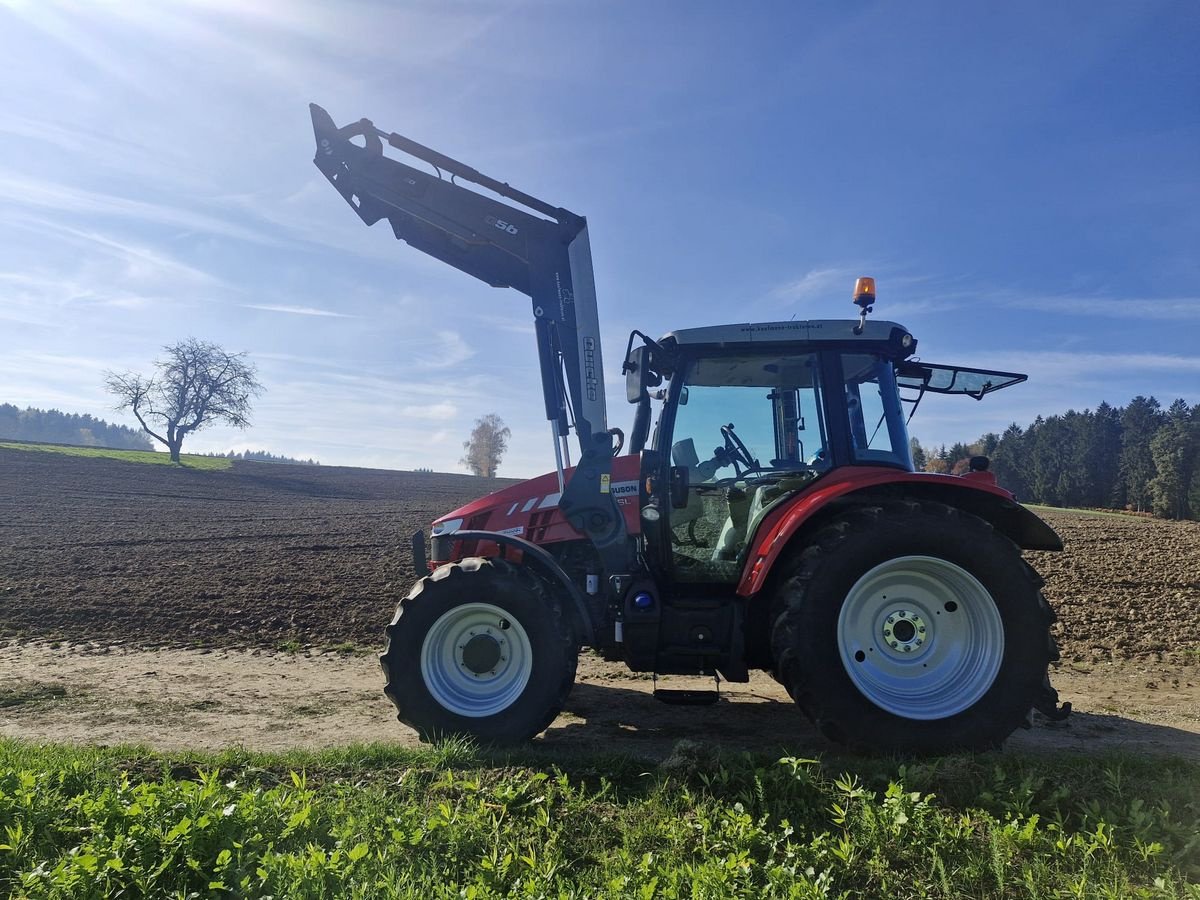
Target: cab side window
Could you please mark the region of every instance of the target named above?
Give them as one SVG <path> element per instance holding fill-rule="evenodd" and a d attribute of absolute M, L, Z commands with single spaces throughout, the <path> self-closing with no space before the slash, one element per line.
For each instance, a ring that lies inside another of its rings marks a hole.
<path fill-rule="evenodd" d="M 873 355 L 854 354 L 843 357 L 843 365 L 847 414 L 853 454 L 856 462 L 889 464 L 911 468 L 910 449 L 904 433 L 903 420 L 898 390 L 891 365 L 885 360 Z"/>

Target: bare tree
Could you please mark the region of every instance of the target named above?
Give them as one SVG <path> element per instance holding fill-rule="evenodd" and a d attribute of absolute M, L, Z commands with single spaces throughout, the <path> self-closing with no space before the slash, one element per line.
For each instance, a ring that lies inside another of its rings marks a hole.
<path fill-rule="evenodd" d="M 462 444 L 466 452 L 460 463 L 465 465 L 476 475 L 487 477 L 495 477 L 498 467 L 507 448 L 507 443 L 511 433 L 497 414 L 490 413 L 477 419 L 470 438 Z"/>
<path fill-rule="evenodd" d="M 157 373 L 149 377 L 130 372 L 121 373 L 105 372 L 106 389 L 118 397 L 117 410 L 130 409 L 147 434 L 167 446 L 173 461 L 178 462 L 184 436 L 219 421 L 240 428 L 249 426 L 250 400 L 262 391 L 262 386 L 257 380 L 255 367 L 246 360 L 246 353 L 230 353 L 215 344 L 190 338 L 163 348 L 165 356 L 154 363 Z"/>

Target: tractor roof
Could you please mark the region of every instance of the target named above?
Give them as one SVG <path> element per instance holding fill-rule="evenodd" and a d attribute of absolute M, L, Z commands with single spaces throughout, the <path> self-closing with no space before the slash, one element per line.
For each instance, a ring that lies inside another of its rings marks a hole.
<path fill-rule="evenodd" d="M 903 356 L 909 356 L 915 350 L 916 342 L 902 325 L 880 320 L 868 321 L 860 334 L 855 333 L 858 320 L 804 320 L 797 321 L 733 324 L 683 329 L 670 332 L 661 339 L 660 344 L 700 349 L 717 349 L 743 347 L 760 344 L 818 344 L 827 343 L 872 345 L 876 348 L 885 345 Z M 907 334 L 910 340 L 907 346 L 901 342 Z"/>
<path fill-rule="evenodd" d="M 799 321 L 735 324 L 684 329 L 668 333 L 658 343 L 665 349 L 686 348 L 691 351 L 746 350 L 755 347 L 777 349 L 791 345 L 808 350 L 829 344 L 851 352 L 857 347 L 885 354 L 898 361 L 897 373 L 900 386 L 920 393 L 963 394 L 979 400 L 986 394 L 1026 381 L 1027 375 L 962 366 L 919 362 L 910 358 L 916 350 L 917 342 L 905 328 L 897 323 L 881 320 L 867 321 L 861 334 L 854 333 L 858 320 L 806 320 Z"/>

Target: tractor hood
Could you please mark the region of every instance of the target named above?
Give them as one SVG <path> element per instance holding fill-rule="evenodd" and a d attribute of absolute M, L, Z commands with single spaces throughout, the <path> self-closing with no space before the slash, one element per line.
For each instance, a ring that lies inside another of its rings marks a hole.
<path fill-rule="evenodd" d="M 583 539 L 585 535 L 573 528 L 559 509 L 560 494 L 556 471 L 508 487 L 471 502 L 435 520 L 432 531 L 434 535 L 449 534 L 461 530 L 485 530 L 524 538 L 539 543 Z M 614 457 L 609 492 L 617 499 L 630 534 L 640 532 L 638 509 L 640 470 L 640 455 Z M 575 468 L 568 468 L 565 473 L 567 482 L 573 476 Z"/>

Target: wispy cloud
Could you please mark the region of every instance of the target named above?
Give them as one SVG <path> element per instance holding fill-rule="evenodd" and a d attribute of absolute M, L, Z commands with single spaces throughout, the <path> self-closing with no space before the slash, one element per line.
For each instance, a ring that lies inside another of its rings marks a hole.
<path fill-rule="evenodd" d="M 1043 312 L 1122 319 L 1137 319 L 1161 321 L 1171 321 L 1200 319 L 1200 297 L 1149 298 L 1143 297 L 1122 298 L 1081 296 L 1077 295 L 1044 295 L 1022 296 L 1002 295 L 996 298 L 1000 304 L 1012 308 Z"/>
<path fill-rule="evenodd" d="M 430 405 L 410 405 L 402 407 L 399 411 L 402 416 L 431 420 L 452 420 L 458 415 L 458 407 L 451 403 L 444 403 L 428 404 Z"/>
<path fill-rule="evenodd" d="M 353 315 L 312 307 L 264 304 L 241 304 L 244 308 L 304 316 L 344 318 L 358 318 Z"/>
<path fill-rule="evenodd" d="M 97 151 L 102 151 L 99 155 L 106 157 L 122 157 L 127 160 L 132 155 L 143 156 L 146 152 L 146 148 L 134 142 L 120 139 L 110 134 L 102 134 L 94 130 L 77 126 L 70 127 L 45 119 L 7 113 L 0 123 L 0 133 L 41 142 L 72 153 L 77 152 L 81 146 L 86 146 L 92 159 L 96 159 Z"/>
<path fill-rule="evenodd" d="M 1175 296 L 1158 298 L 1143 296 L 1119 297 L 1108 295 L 1026 293 L 1007 287 L 983 287 L 977 290 L 964 290 L 959 278 L 948 284 L 932 278 L 920 295 L 906 287 L 899 302 L 887 306 L 888 316 L 947 312 L 985 307 L 1023 310 L 1039 313 L 1136 320 L 1173 321 L 1200 319 L 1200 297 Z"/>
<path fill-rule="evenodd" d="M 527 312 L 529 308 L 526 304 L 523 308 L 528 318 L 523 318 L 521 311 L 514 311 L 513 317 L 505 317 L 490 315 L 481 315 L 474 317 L 477 322 L 485 325 L 490 329 L 532 336 L 536 335 L 536 330 L 531 312 Z"/>
<path fill-rule="evenodd" d="M 1019 366 L 1033 376 L 1045 379 L 1069 379 L 1084 376 L 1107 379 L 1112 378 L 1115 371 L 1126 375 L 1143 372 L 1200 373 L 1200 357 L 1146 353 L 1099 353 L 1051 351 L 1011 351 L 997 354 L 1009 365 Z M 1192 381 L 1188 386 L 1195 388 L 1197 382 Z"/>
<path fill-rule="evenodd" d="M 124 277 L 130 281 L 141 282 L 167 280 L 174 286 L 183 281 L 206 286 L 215 286 L 223 283 L 218 277 L 144 245 L 117 238 L 94 231 L 87 231 L 61 226 L 57 226 L 62 233 L 93 244 L 122 262 L 125 268 Z"/>
<path fill-rule="evenodd" d="M 1012 421 L 1024 427 L 1038 417 L 1097 407 L 1102 401 L 1121 407 L 1137 394 L 1152 395 L 1165 402 L 1180 396 L 1190 403 L 1200 402 L 1200 358 L 1176 354 L 1009 350 L 997 349 L 990 361 L 998 369 L 1028 373 L 1029 381 L 989 396 L 977 403 L 958 398 L 926 397 L 909 429 L 927 445 L 971 439 L 988 431 L 1001 431 Z"/>
<path fill-rule="evenodd" d="M 902 321 L 910 317 L 929 315 L 938 315 L 958 310 L 970 305 L 967 301 L 944 297 L 909 300 L 900 300 L 896 302 L 888 302 L 883 308 L 884 317 L 890 320 L 897 320 Z"/>
<path fill-rule="evenodd" d="M 413 377 L 411 365 L 404 363 L 392 366 L 400 375 L 391 374 L 382 367 L 341 358 L 306 357 L 274 353 L 256 353 L 255 358 L 274 381 L 280 385 L 280 392 L 272 394 L 273 401 L 292 403 L 299 409 L 323 405 L 339 409 L 352 397 L 369 408 L 389 407 L 399 404 L 427 407 L 440 403 L 463 402 L 485 396 L 489 389 L 488 379 L 474 372 L 455 379 Z"/>
<path fill-rule="evenodd" d="M 426 368 L 437 369 L 452 368 L 465 362 L 475 355 L 473 351 L 460 334 L 454 331 L 444 330 L 435 333 L 426 351 L 418 355 L 418 362 Z"/>
<path fill-rule="evenodd" d="M 85 307 L 130 310 L 140 310 L 156 305 L 174 303 L 175 299 L 165 300 L 156 285 L 170 285 L 174 292 L 178 291 L 181 281 L 179 267 L 167 259 L 157 271 L 158 277 L 154 284 L 147 284 L 145 278 L 132 285 L 129 265 L 122 265 L 120 274 L 101 272 L 96 265 L 85 267 L 86 271 L 64 265 L 62 271 L 33 271 L 25 273 L 0 273 L 0 319 L 48 328 L 60 328 L 65 317 L 77 314 Z M 124 264 L 126 258 L 114 253 L 113 258 Z M 136 264 L 145 272 L 147 262 L 143 260 Z M 196 279 L 199 284 L 213 283 L 211 279 Z"/>
<path fill-rule="evenodd" d="M 93 30 L 82 23 L 79 16 L 73 11 L 56 8 L 57 3 L 28 3 L 6 4 L 9 12 L 18 16 L 27 25 L 37 30 L 94 67 L 98 72 L 119 82 L 127 91 L 146 92 L 148 84 L 136 78 L 136 70 L 127 59 L 115 54 L 98 38 Z"/>
<path fill-rule="evenodd" d="M 254 243 L 279 246 L 284 244 L 274 236 L 239 225 L 224 219 L 182 207 L 130 199 L 118 195 L 102 193 L 57 182 L 51 182 L 11 172 L 0 171 L 0 199 L 20 208 L 52 209 L 61 212 L 130 219 L 154 225 L 163 225 L 189 231 L 199 231 Z"/>
<path fill-rule="evenodd" d="M 852 279 L 852 270 L 846 267 L 838 266 L 812 269 L 800 277 L 777 286 L 769 292 L 768 299 L 782 301 L 788 305 L 802 305 L 814 300 L 827 300 L 832 292 L 840 290 L 848 295 L 849 290 L 846 286 Z"/>
<path fill-rule="evenodd" d="M 18 406 L 53 407 L 69 412 L 101 414 L 112 406 L 112 398 L 103 392 L 103 373 L 106 368 L 121 368 L 112 361 L 79 354 L 43 352 L 24 352 L 16 348 L 8 348 L 6 352 L 0 354 L 0 383 L 4 388 L 4 396 L 0 402 L 11 402 Z"/>

